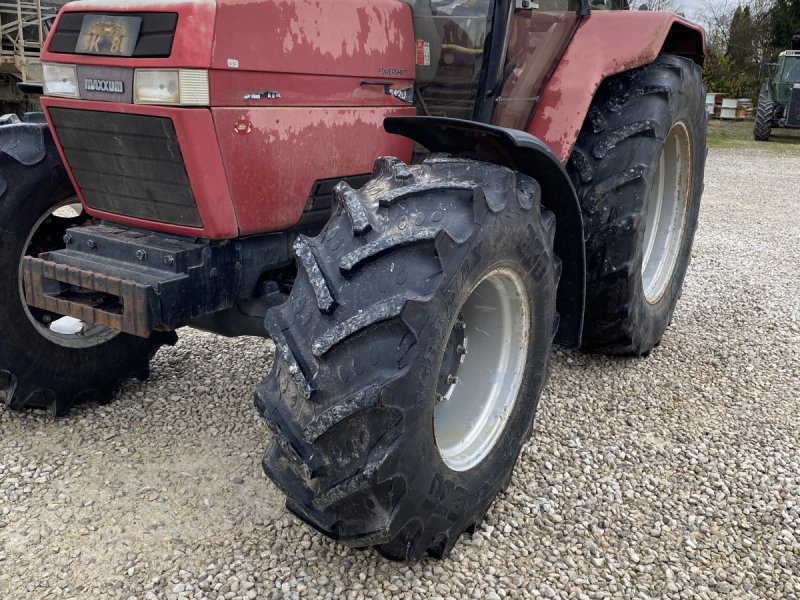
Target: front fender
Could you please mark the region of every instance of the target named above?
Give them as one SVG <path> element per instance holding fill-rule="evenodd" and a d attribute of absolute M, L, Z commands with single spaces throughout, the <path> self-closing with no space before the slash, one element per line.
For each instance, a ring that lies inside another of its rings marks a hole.
<path fill-rule="evenodd" d="M 471 121 L 439 117 L 389 117 L 383 122 L 387 132 L 407 137 L 423 145 L 431 152 L 467 153 L 487 162 L 503 165 L 536 179 L 542 189 L 542 204 L 556 215 L 557 223 L 554 250 L 562 262 L 562 275 L 558 290 L 557 309 L 561 318 L 556 340 L 565 345 L 579 347 L 581 342 L 585 296 L 585 260 L 582 217 L 576 194 L 569 178 L 559 160 L 544 143 L 527 133 Z"/>
<path fill-rule="evenodd" d="M 0 126 L 0 154 L 6 154 L 22 164 L 28 166 L 35 165 L 45 158 L 48 144 L 55 147 L 47 124 L 39 123 L 17 122 Z"/>

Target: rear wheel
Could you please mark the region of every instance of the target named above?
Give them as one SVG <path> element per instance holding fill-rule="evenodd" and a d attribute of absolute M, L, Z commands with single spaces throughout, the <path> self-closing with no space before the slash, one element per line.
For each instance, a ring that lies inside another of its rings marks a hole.
<path fill-rule="evenodd" d="M 540 206 L 540 189 L 534 180 L 500 167 L 474 161 L 437 157 L 411 167 L 393 159 L 378 159 L 374 179 L 358 192 L 342 184 L 336 189 L 338 208 L 317 239 L 300 238 L 295 246 L 300 271 L 288 302 L 267 314 L 267 327 L 277 346 L 274 368 L 257 391 L 256 404 L 274 434 L 264 460 L 265 471 L 287 495 L 287 508 L 322 533 L 351 546 L 374 546 L 386 557 L 399 560 L 419 559 L 426 552 L 439 557 L 446 555 L 464 531 L 475 529 L 498 492 L 508 485 L 516 459 L 531 430 L 535 410 L 545 379 L 556 319 L 554 304 L 559 270 L 552 252 L 555 218 Z"/>
<path fill-rule="evenodd" d="M 768 141 L 771 135 L 771 131 L 772 127 L 775 110 L 775 104 L 766 97 L 763 92 L 759 99 L 755 120 L 754 131 L 754 139 L 757 141 Z"/>
<path fill-rule="evenodd" d="M 687 59 L 662 54 L 654 63 L 606 80 L 596 95 L 568 166 L 582 208 L 586 240 L 587 292 L 583 344 L 585 349 L 615 354 L 646 355 L 662 338 L 670 322 L 687 270 L 698 218 L 706 153 L 707 116 L 704 107 L 704 90 L 699 67 Z"/>
<path fill-rule="evenodd" d="M 45 125 L 14 125 L 0 129 L 0 146 L 10 149 L 0 153 L 0 220 L 4 230 L 0 240 L 0 388 L 0 398 L 11 408 L 47 408 L 59 415 L 65 414 L 74 403 L 85 400 L 108 402 L 120 381 L 133 377 L 142 380 L 147 377 L 149 360 L 162 344 L 174 342 L 175 334 L 156 333 L 149 339 L 141 339 L 28 306 L 25 300 L 21 278 L 23 258 L 63 247 L 63 238 L 67 228 L 83 224 L 89 219 L 82 210 Z M 14 144 L 3 144 L 8 139 Z"/>

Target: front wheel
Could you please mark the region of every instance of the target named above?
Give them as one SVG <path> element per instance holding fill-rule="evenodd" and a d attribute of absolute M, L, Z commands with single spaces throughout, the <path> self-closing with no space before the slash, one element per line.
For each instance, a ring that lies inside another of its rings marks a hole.
<path fill-rule="evenodd" d="M 0 236 L 0 399 L 13 409 L 46 408 L 58 415 L 64 415 L 75 402 L 89 400 L 108 402 L 119 382 L 131 377 L 142 380 L 147 377 L 149 360 L 163 343 L 174 343 L 175 333 L 155 333 L 148 339 L 137 338 L 28 306 L 26 302 L 21 279 L 23 258 L 64 247 L 63 238 L 67 228 L 81 225 L 89 219 L 82 210 L 46 125 L 18 124 L 0 128 L 0 221 L 3 230 Z"/>
<path fill-rule="evenodd" d="M 555 300 L 559 268 L 552 250 L 556 219 L 540 205 L 540 188 L 534 180 L 499 166 L 440 156 L 411 167 L 393 159 L 378 159 L 374 179 L 358 192 L 342 184 L 335 190 L 339 206 L 322 232 L 314 240 L 302 237 L 295 244 L 299 273 L 288 302 L 267 314 L 267 327 L 277 346 L 274 368 L 257 391 L 256 404 L 274 434 L 263 463 L 267 473 L 287 496 L 287 508 L 319 531 L 350 546 L 375 546 L 386 558 L 416 561 L 427 551 L 438 558 L 447 554 L 464 531 L 474 530 L 498 493 L 509 483 L 513 467 L 530 430 L 547 371 L 548 357 L 556 327 Z"/>
<path fill-rule="evenodd" d="M 759 99 L 755 120 L 754 129 L 754 139 L 757 141 L 768 141 L 771 135 L 773 121 L 775 110 L 775 104 L 766 97 L 763 91 Z"/>

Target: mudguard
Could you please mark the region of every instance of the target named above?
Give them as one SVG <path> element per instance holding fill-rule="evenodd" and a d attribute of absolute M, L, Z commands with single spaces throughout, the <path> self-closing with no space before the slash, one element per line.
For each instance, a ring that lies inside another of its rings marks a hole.
<path fill-rule="evenodd" d="M 4 154 L 9 156 L 21 164 L 27 166 L 36 165 L 44 159 L 47 153 L 48 146 L 55 146 L 47 124 L 20 122 L 13 122 L 10 124 L 0 125 L 0 155 Z M 8 186 L 4 173 L 0 172 L 0 195 L 5 192 Z"/>
<path fill-rule="evenodd" d="M 36 164 L 42 160 L 46 153 L 46 144 L 54 144 L 46 124 L 40 123 L 15 122 L 11 124 L 0 126 L 0 153 L 9 155 L 22 164 L 28 166 Z"/>
<path fill-rule="evenodd" d="M 562 259 L 562 274 L 557 297 L 557 308 L 561 320 L 555 340 L 561 344 L 578 347 L 581 342 L 585 296 L 585 260 L 582 217 L 575 191 L 560 161 L 544 143 L 527 133 L 477 122 L 440 117 L 389 117 L 383 122 L 387 132 L 407 137 L 423 145 L 430 151 L 469 155 L 485 161 L 506 166 L 536 179 L 542 188 L 542 204 L 556 215 L 557 223 L 554 251 Z"/>
<path fill-rule="evenodd" d="M 661 52 L 687 57 L 702 65 L 706 54 L 705 32 L 700 27 L 673 13 L 637 11 L 595 11 L 581 22 L 561 61 L 545 87 L 528 132 L 548 145 L 563 164 L 567 163 L 594 95 L 602 82 L 609 77 L 651 63 Z"/>

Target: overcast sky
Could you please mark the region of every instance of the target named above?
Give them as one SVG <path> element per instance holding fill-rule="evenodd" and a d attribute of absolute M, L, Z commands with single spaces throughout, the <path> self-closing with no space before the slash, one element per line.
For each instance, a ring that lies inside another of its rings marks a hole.
<path fill-rule="evenodd" d="M 702 24 L 705 21 L 701 18 L 707 13 L 709 4 L 718 9 L 726 7 L 733 11 L 737 5 L 746 6 L 751 3 L 747 0 L 674 0 L 675 3 L 683 8 L 682 12 L 689 18 L 698 21 Z"/>
<path fill-rule="evenodd" d="M 694 19 L 703 14 L 706 4 L 706 0 L 676 0 L 682 6 L 687 17 Z"/>
<path fill-rule="evenodd" d="M 728 7 L 732 9 L 738 4 L 745 5 L 749 4 L 748 0 L 672 0 L 677 7 L 679 7 L 678 12 L 682 13 L 688 18 L 704 26 L 706 20 L 702 17 L 708 12 L 708 4 L 718 8 Z M 634 5 L 640 0 L 630 0 Z"/>

